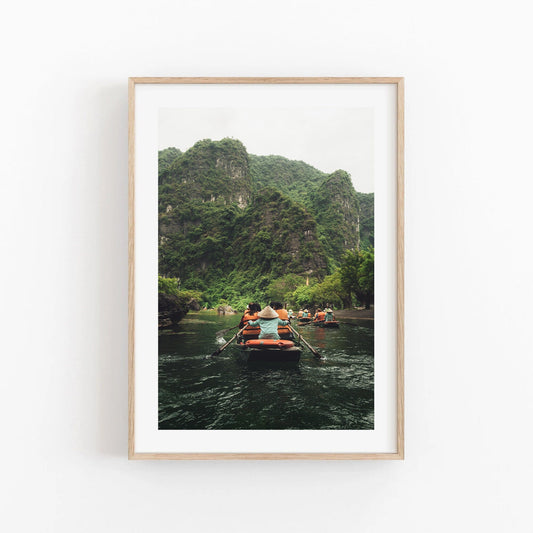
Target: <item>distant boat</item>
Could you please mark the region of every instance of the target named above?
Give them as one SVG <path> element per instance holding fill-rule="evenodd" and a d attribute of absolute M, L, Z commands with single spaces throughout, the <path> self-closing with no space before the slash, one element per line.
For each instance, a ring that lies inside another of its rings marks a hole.
<path fill-rule="evenodd" d="M 322 321 L 317 324 L 318 325 L 323 328 L 339 328 L 339 322 L 337 321 Z"/>
<path fill-rule="evenodd" d="M 310 317 L 302 317 L 298 318 L 298 323 L 301 324 L 306 324 L 312 321 L 312 318 Z"/>

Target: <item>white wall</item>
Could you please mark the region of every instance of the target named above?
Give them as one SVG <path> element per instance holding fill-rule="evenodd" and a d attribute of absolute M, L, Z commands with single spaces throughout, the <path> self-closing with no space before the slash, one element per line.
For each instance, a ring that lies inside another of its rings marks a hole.
<path fill-rule="evenodd" d="M 358 531 L 365 532 L 530 531 L 533 419 L 531 323 L 533 299 L 531 233 L 533 116 L 530 15 L 527 2 L 425 1 L 138 1 L 10 2 L 2 14 L 0 37 L 2 55 L 0 131 L 1 315 L 1 470 L 0 527 L 5 531 L 85 532 L 242 531 Z M 402 462 L 127 462 L 127 413 L 127 77 L 152 75 L 349 75 L 404 75 L 406 79 L 406 276 L 406 460 Z"/>

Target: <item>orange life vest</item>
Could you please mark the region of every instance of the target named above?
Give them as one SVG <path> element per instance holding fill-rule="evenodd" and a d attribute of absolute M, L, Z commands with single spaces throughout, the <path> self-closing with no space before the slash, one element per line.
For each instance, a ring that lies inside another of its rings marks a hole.
<path fill-rule="evenodd" d="M 243 327 L 247 325 L 249 321 L 257 320 L 258 318 L 257 313 L 249 314 L 247 311 L 242 318 L 242 322 L 244 325 Z M 244 328 L 243 335 L 258 335 L 261 331 L 259 326 L 253 327 L 254 326 L 250 326 L 245 329 Z"/>
<path fill-rule="evenodd" d="M 286 309 L 277 309 L 275 310 L 281 320 L 288 320 L 289 318 L 288 313 Z M 278 326 L 278 334 L 286 334 L 290 333 L 290 330 L 288 326 Z"/>

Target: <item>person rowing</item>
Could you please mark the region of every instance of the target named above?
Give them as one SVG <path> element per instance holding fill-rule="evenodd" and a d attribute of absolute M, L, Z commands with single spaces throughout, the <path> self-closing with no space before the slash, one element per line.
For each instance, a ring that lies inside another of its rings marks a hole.
<path fill-rule="evenodd" d="M 248 337 L 257 335 L 261 332 L 259 327 L 247 327 L 251 320 L 257 320 L 258 316 L 258 312 L 261 310 L 261 306 L 256 303 L 249 303 L 247 308 L 239 324 L 239 329 L 245 328 L 242 334 Z"/>
<path fill-rule="evenodd" d="M 278 325 L 287 326 L 290 321 L 280 319 L 278 314 L 271 306 L 267 306 L 257 314 L 258 318 L 257 320 L 250 320 L 247 327 L 260 327 L 259 339 L 270 339 L 279 340 L 280 338 L 278 334 Z"/>
<path fill-rule="evenodd" d="M 281 320 L 290 321 L 290 317 L 287 311 L 280 302 L 271 302 L 270 306 L 271 306 L 278 315 Z M 280 335 L 280 338 L 287 339 L 292 337 L 291 332 L 288 326 L 278 326 L 278 335 Z"/>

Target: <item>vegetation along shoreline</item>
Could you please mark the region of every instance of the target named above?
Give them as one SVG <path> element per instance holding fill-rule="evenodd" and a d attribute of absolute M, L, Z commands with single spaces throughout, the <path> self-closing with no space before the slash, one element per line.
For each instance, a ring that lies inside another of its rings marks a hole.
<path fill-rule="evenodd" d="M 188 311 L 226 306 L 242 312 L 250 301 L 265 303 L 276 300 L 291 308 L 332 306 L 337 310 L 355 311 L 356 306 L 372 309 L 374 293 L 374 194 L 357 192 L 348 173 L 342 170 L 327 174 L 301 161 L 293 161 L 277 155 L 260 156 L 249 154 L 240 140 L 227 138 L 218 141 L 202 140 L 185 152 L 170 147 L 159 152 L 159 310 L 160 328 L 175 327 Z"/>

